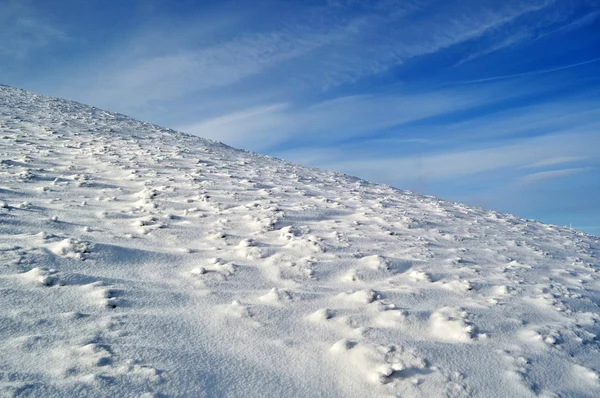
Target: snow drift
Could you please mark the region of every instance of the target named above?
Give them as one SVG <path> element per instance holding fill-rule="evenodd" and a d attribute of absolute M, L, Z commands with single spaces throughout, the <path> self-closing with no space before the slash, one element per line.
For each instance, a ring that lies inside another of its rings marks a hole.
<path fill-rule="evenodd" d="M 84 105 L 0 86 L 0 396 L 275 396 L 404 396 L 417 397 L 600 396 L 599 239 L 582 233 L 420 195 L 239 150 Z"/>

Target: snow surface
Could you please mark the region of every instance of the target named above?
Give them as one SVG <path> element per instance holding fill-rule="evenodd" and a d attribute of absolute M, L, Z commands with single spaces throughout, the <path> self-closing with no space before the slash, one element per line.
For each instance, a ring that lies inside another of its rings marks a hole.
<path fill-rule="evenodd" d="M 600 397 L 599 239 L 582 233 L 420 195 L 239 150 L 83 105 L 0 86 L 0 396 L 200 397 L 204 396 L 341 397 L 398 396 L 421 397 Z"/>

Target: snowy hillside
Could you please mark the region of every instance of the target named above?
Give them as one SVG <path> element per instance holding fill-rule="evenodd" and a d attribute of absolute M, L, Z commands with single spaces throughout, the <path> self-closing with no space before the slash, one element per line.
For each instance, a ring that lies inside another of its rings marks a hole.
<path fill-rule="evenodd" d="M 407 397 L 600 397 L 600 281 L 600 239 L 573 231 L 418 195 L 331 172 L 313 169 L 250 153 L 87 106 L 0 86 L 0 396 L 197 397 L 207 396 L 334 397 L 402 396 Z"/>

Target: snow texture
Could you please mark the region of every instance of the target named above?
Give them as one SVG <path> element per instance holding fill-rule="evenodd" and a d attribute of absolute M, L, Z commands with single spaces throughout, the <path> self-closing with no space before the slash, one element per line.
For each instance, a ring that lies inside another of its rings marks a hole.
<path fill-rule="evenodd" d="M 177 397 L 249 396 L 406 397 L 600 397 L 599 239 L 583 233 L 374 184 L 338 173 L 309 168 L 266 157 L 75 103 L 0 86 L 0 396 Z"/>

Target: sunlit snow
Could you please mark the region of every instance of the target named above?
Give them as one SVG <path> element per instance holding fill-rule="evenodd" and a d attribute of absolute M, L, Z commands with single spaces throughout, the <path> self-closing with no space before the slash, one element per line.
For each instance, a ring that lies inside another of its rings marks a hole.
<path fill-rule="evenodd" d="M 229 396 L 367 397 L 372 396 L 435 397 L 600 396 L 599 239 L 576 231 L 423 196 L 336 173 L 300 166 L 180 133 L 87 106 L 0 86 L 0 396 L 198 397 Z"/>

